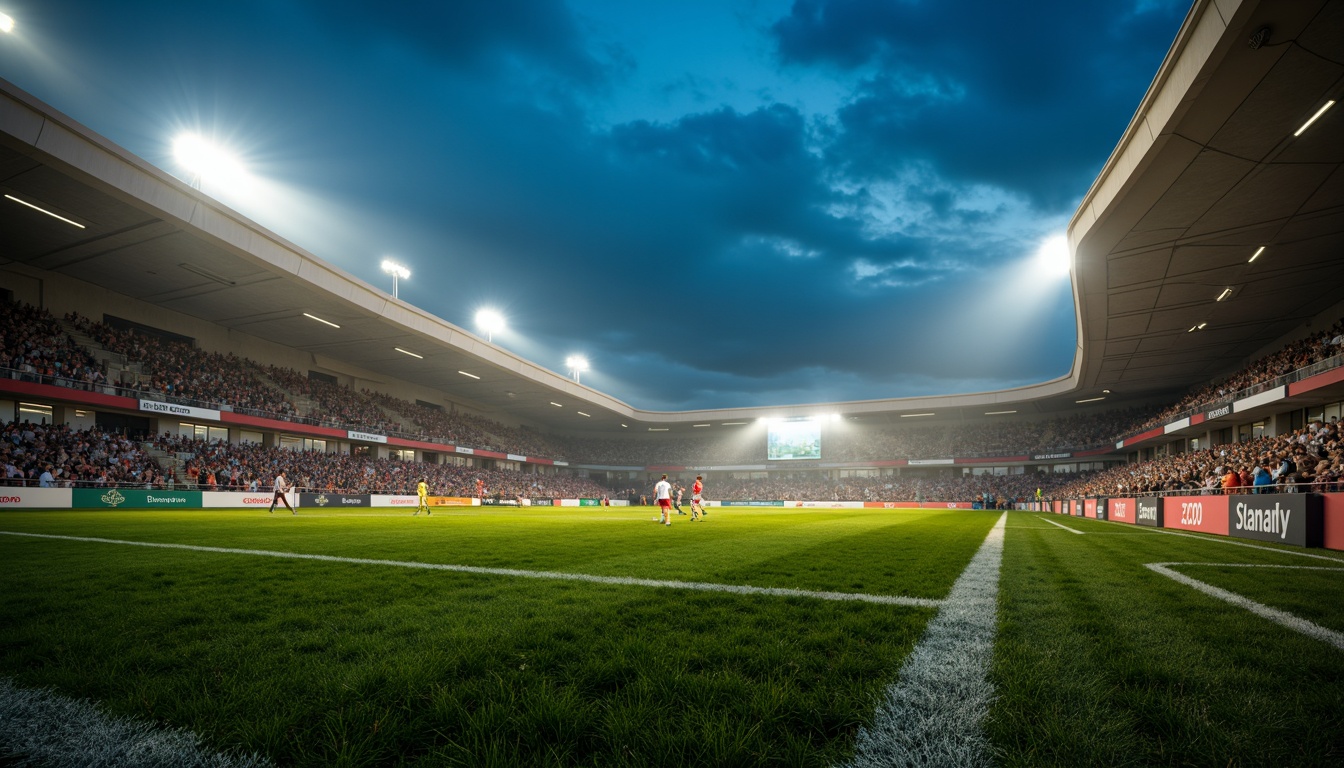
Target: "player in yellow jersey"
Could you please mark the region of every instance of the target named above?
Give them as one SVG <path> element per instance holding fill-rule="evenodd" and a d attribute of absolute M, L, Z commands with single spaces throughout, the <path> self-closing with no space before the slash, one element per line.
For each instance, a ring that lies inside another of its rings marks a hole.
<path fill-rule="evenodd" d="M 427 501 L 428 493 L 427 479 L 421 478 L 417 485 L 418 505 L 416 511 L 413 516 L 417 515 L 423 509 L 428 517 L 432 514 Z"/>

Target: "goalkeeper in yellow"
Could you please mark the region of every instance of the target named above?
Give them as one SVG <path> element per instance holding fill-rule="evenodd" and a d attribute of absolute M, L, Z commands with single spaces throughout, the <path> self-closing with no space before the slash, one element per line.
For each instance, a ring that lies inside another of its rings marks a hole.
<path fill-rule="evenodd" d="M 418 515 L 421 510 L 425 511 L 427 516 L 430 516 L 432 513 L 427 501 L 428 495 L 428 488 L 426 479 L 421 478 L 416 487 L 418 499 L 418 506 L 413 516 Z"/>

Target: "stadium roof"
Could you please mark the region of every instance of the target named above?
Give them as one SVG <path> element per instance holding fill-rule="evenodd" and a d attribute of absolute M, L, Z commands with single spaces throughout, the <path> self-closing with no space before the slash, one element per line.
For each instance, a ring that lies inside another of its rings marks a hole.
<path fill-rule="evenodd" d="M 1070 376 L 1037 385 L 998 392 L 843 403 L 683 412 L 646 412 L 550 371 L 373 287 L 261 227 L 0 80 L 0 194 L 10 195 L 77 223 L 80 227 L 0 199 L 1 263 L 61 274 L 249 335 L 443 392 L 455 400 L 555 430 L 605 430 L 814 413 L 824 410 L 883 417 L 914 410 L 971 416 L 1011 405 L 1027 412 L 1064 410 L 1108 388 L 1114 398 L 1137 400 L 1165 395 L 1224 373 L 1336 305 L 1344 248 L 1344 106 L 1329 112 L 1300 136 L 1292 134 L 1328 100 L 1344 96 L 1344 4 L 1327 0 L 1196 1 L 1138 111 L 1071 223 L 1079 346 Z"/>

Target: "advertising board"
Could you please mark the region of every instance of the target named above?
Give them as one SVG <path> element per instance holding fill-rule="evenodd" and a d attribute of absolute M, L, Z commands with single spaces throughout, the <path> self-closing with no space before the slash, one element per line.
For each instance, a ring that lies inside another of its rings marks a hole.
<path fill-rule="evenodd" d="M 72 489 L 72 507 L 77 508 L 121 508 L 144 509 L 177 508 L 193 508 L 198 509 L 202 507 L 202 491 L 168 491 L 133 489 L 78 489 Z"/>
<path fill-rule="evenodd" d="M 1228 510 L 1230 497 L 1213 495 L 1201 496 L 1174 496 L 1165 498 L 1162 527 L 1223 535 L 1228 535 L 1229 531 Z"/>
<path fill-rule="evenodd" d="M 1136 524 L 1155 527 L 1163 527 L 1164 515 L 1163 499 L 1155 497 L 1136 498 Z"/>
<path fill-rule="evenodd" d="M 1236 495 L 1228 497 L 1229 513 L 1229 534 L 1236 537 L 1303 546 L 1320 547 L 1323 542 L 1323 498 L 1315 494 L 1264 494 L 1260 495 Z"/>
<path fill-rule="evenodd" d="M 1323 536 L 1322 547 L 1334 550 L 1344 550 L 1344 493 L 1332 493 L 1323 495 Z"/>
<path fill-rule="evenodd" d="M 1132 524 L 1136 522 L 1136 500 L 1132 498 L 1109 498 L 1107 502 L 1107 517 L 1110 521 L 1128 523 Z"/>
<path fill-rule="evenodd" d="M 202 507 L 207 508 L 269 508 L 273 497 L 273 492 L 202 492 Z M 294 500 L 294 494 L 290 493 L 288 497 L 292 504 Z M 284 507 L 277 502 L 278 506 Z"/>
<path fill-rule="evenodd" d="M 367 494 L 345 494 L 334 492 L 304 492 L 300 494 L 300 507 L 325 509 L 371 507 L 371 497 Z"/>
<path fill-rule="evenodd" d="M 389 507 L 398 507 L 415 508 L 419 506 L 419 501 L 418 496 L 405 494 L 395 495 L 388 495 L 379 494 L 371 496 L 371 506 L 384 508 Z"/>
<path fill-rule="evenodd" d="M 72 505 L 72 490 L 67 488 L 45 488 L 11 487 L 0 487 L 0 509 L 16 508 L 35 509 L 69 509 Z"/>

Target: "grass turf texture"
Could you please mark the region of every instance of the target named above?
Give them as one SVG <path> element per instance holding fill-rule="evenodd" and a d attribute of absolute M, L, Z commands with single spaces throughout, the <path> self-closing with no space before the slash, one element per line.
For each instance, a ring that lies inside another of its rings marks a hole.
<path fill-rule="evenodd" d="M 842 757 L 933 613 L 931 609 L 525 579 L 0 536 L 0 558 L 6 563 L 0 583 L 0 671 L 26 686 L 44 686 L 101 702 L 110 711 L 189 728 L 217 747 L 261 752 L 284 764 L 334 765 L 439 764 L 484 765 L 826 765 Z M 457 511 L 416 518 L 390 511 L 275 514 L 254 511 L 5 513 L 0 519 L 3 530 L 400 560 L 941 598 L 978 548 L 997 513 L 714 510 L 702 524 L 677 517 L 669 530 L 651 523 L 651 508 Z"/>
<path fill-rule="evenodd" d="M 1230 544 L 1220 537 L 1174 536 L 1121 524 L 1016 513 L 1009 520 L 1001 580 L 999 633 L 993 676 L 1000 696 L 988 725 L 1002 765 L 1252 765 L 1337 766 L 1344 762 L 1344 653 L 1143 568 L 1145 562 L 1211 563 L 1175 567 L 1180 572 L 1335 629 L 1344 621 L 1344 570 L 1330 572 L 1218 567 L 1216 563 L 1247 563 L 1344 568 L 1344 556 L 1334 563 Z M 1078 537 L 1043 522 L 1048 518 L 1085 532 Z"/>

